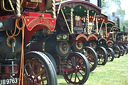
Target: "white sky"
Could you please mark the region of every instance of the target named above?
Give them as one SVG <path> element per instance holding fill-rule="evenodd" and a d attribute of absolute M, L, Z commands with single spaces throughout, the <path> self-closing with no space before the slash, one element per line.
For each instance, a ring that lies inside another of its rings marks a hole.
<path fill-rule="evenodd" d="M 125 10 L 126 15 L 125 16 L 125 20 L 128 20 L 128 0 L 120 0 L 121 2 L 121 9 Z"/>
<path fill-rule="evenodd" d="M 121 2 L 121 9 L 124 10 L 125 10 L 125 14 L 126 14 L 124 19 L 127 20 L 128 20 L 128 0 L 120 0 Z M 97 5 L 97 0 L 90 0 L 90 2 L 96 5 Z M 105 0 L 106 3 L 108 0 Z"/>
<path fill-rule="evenodd" d="M 90 0 L 90 2 L 96 5 L 97 5 L 97 0 Z"/>

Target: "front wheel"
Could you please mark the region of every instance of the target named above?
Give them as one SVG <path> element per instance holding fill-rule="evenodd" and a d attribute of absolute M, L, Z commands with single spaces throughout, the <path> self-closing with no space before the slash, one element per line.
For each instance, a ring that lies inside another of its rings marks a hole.
<path fill-rule="evenodd" d="M 115 56 L 114 57 L 114 52 L 112 48 L 111 49 L 110 47 L 106 49 L 108 54 L 108 61 L 113 61 Z"/>
<path fill-rule="evenodd" d="M 114 48 L 115 58 L 120 58 L 120 50 L 119 46 L 117 46 Z"/>
<path fill-rule="evenodd" d="M 122 46 L 120 46 L 120 56 L 123 56 L 125 52 L 124 47 Z"/>
<path fill-rule="evenodd" d="M 64 77 L 67 83 L 73 84 L 77 85 L 75 84 L 84 84 L 87 80 L 89 76 L 90 70 L 88 61 L 85 56 L 81 53 L 77 52 L 73 53 L 70 53 L 68 57 L 67 58 L 67 68 L 65 68 L 70 70 L 65 70 L 64 73 Z"/>
<path fill-rule="evenodd" d="M 125 44 L 123 47 L 124 47 L 125 53 L 126 55 L 128 52 L 128 48 Z"/>
<path fill-rule="evenodd" d="M 96 50 L 98 57 L 98 65 L 105 65 L 106 64 L 108 59 L 107 60 L 108 57 L 106 49 L 103 47 L 97 47 Z"/>
<path fill-rule="evenodd" d="M 25 54 L 25 70 L 24 77 L 27 82 L 27 85 L 57 85 L 57 77 L 55 69 L 51 61 L 50 60 L 44 53 L 35 51 L 32 51 Z"/>
<path fill-rule="evenodd" d="M 89 62 L 90 66 L 90 71 L 96 70 L 94 69 L 97 67 L 98 61 L 97 53 L 96 52 L 93 48 L 89 47 L 86 46 L 83 50 L 83 52 L 82 52 L 87 58 Z M 85 50 L 85 51 L 84 52 L 84 50 Z"/>

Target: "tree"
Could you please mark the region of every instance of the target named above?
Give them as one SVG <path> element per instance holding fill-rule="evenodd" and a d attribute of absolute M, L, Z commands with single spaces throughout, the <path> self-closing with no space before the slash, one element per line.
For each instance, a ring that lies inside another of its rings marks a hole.
<path fill-rule="evenodd" d="M 122 10 L 121 7 L 121 1 L 119 0 L 107 0 L 109 1 L 102 0 L 102 11 L 105 11 L 103 13 L 108 15 L 109 19 L 112 19 L 113 20 L 114 18 L 115 24 L 118 16 L 120 19 L 120 26 L 121 32 L 123 30 L 123 26 L 127 24 L 126 23 L 128 24 L 128 22 L 124 20 L 125 14 L 125 10 Z M 112 15 L 112 12 L 116 13 L 115 14 L 115 16 Z M 127 25 L 126 28 L 128 27 Z M 112 11 L 112 9 L 113 9 L 113 10 Z M 117 27 L 117 24 L 116 25 Z"/>
<path fill-rule="evenodd" d="M 125 26 L 125 31 L 128 32 L 128 20 L 124 20 L 123 26 Z"/>

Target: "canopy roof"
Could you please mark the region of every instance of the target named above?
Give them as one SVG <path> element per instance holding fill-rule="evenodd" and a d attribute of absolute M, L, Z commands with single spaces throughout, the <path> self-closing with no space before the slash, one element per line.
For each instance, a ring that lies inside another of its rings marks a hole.
<path fill-rule="evenodd" d="M 110 28 L 111 28 L 116 25 L 115 24 L 113 21 L 109 21 L 108 19 L 107 23 L 107 27 Z"/>
<path fill-rule="evenodd" d="M 95 5 L 86 1 L 78 0 L 72 0 L 70 1 L 65 1 L 61 3 L 61 8 L 63 9 L 64 13 L 70 13 L 71 12 L 71 8 L 75 9 L 74 10 L 73 13 L 78 16 L 85 17 L 83 16 L 87 16 L 87 10 L 89 10 L 89 14 L 90 16 L 94 16 L 95 12 L 96 14 L 100 14 L 101 13 L 101 9 Z M 58 3 L 57 8 L 59 5 Z"/>
<path fill-rule="evenodd" d="M 96 18 L 98 18 L 98 22 L 100 22 L 104 21 L 106 24 L 108 21 L 108 16 L 104 14 L 99 14 L 101 15 L 97 15 Z"/>

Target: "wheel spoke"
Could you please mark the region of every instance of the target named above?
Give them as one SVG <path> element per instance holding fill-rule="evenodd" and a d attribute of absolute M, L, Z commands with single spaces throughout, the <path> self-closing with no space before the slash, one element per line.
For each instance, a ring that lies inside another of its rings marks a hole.
<path fill-rule="evenodd" d="M 80 76 L 84 76 L 80 71 L 78 72 L 82 75 Z"/>
<path fill-rule="evenodd" d="M 44 69 L 38 73 L 37 74 L 36 76 L 35 74 L 35 79 L 43 73 L 46 71 Z"/>
<path fill-rule="evenodd" d="M 73 71 L 69 71 L 68 73 L 67 71 L 67 76 L 68 76 L 74 73 Z"/>
<path fill-rule="evenodd" d="M 42 82 L 47 80 L 47 77 L 45 77 L 45 78 L 38 81 L 38 83 Z"/>
<path fill-rule="evenodd" d="M 33 59 L 32 60 L 31 72 L 33 72 L 30 74 L 34 74 L 35 69 L 34 68 L 35 64 L 35 60 Z"/>
<path fill-rule="evenodd" d="M 84 71 L 85 71 L 85 68 L 81 67 L 81 68 L 78 69 Z"/>
<path fill-rule="evenodd" d="M 80 82 L 80 79 L 78 75 L 77 74 L 76 72 L 76 76 Z"/>
<path fill-rule="evenodd" d="M 28 65 L 30 69 L 29 68 L 30 72 L 31 77 L 33 75 L 33 71 L 32 67 L 30 63 L 31 61 L 28 63 Z"/>
<path fill-rule="evenodd" d="M 41 64 L 39 62 L 38 65 L 37 73 L 41 72 L 40 71 Z"/>
<path fill-rule="evenodd" d="M 69 79 L 71 80 L 72 78 L 73 73 L 72 73 Z"/>
<path fill-rule="evenodd" d="M 76 81 L 76 72 L 75 74 L 75 83 Z"/>
<path fill-rule="evenodd" d="M 76 64 L 77 66 L 79 62 L 80 64 L 80 61 L 81 63 L 80 58 L 76 57 Z"/>
<path fill-rule="evenodd" d="M 78 53 L 72 53 L 72 54 L 68 56 L 67 61 L 71 61 L 70 65 L 72 65 L 71 69 L 72 68 L 75 70 L 71 71 L 65 71 L 64 73 L 64 77 L 67 82 L 67 83 L 76 84 L 81 84 L 82 82 L 82 84 L 86 82 L 84 81 L 86 81 L 88 77 L 84 77 L 86 76 L 90 76 L 87 74 L 90 72 L 86 71 L 89 69 L 89 64 L 86 63 L 83 55 Z"/>

